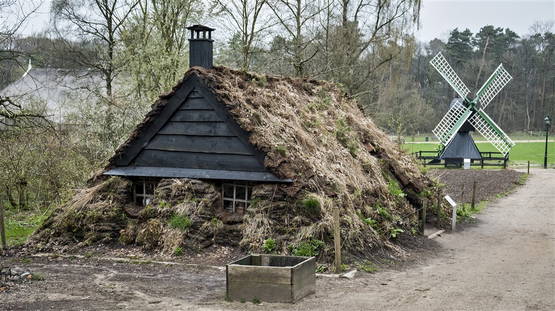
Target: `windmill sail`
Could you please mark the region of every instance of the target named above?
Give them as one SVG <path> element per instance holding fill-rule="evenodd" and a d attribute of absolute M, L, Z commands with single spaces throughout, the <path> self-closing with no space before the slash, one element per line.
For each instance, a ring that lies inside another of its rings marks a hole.
<path fill-rule="evenodd" d="M 453 138 L 457 132 L 468 118 L 472 112 L 469 108 L 464 106 L 461 101 L 456 101 L 434 129 L 433 133 L 443 145 L 447 145 Z"/>
<path fill-rule="evenodd" d="M 501 129 L 481 108 L 469 119 L 470 124 L 486 139 L 500 152 L 505 156 L 509 151 L 515 144 Z"/>
<path fill-rule="evenodd" d="M 451 86 L 457 93 L 462 99 L 467 99 L 467 95 L 471 92 L 468 88 L 455 72 L 441 53 L 439 53 L 430 60 L 430 63 L 440 74 Z"/>
<path fill-rule="evenodd" d="M 473 102 L 478 103 L 482 106 L 479 108 L 485 109 L 492 100 L 501 90 L 512 78 L 512 77 L 504 68 L 501 63 L 497 68 L 480 89 L 477 93 L 477 95 Z"/>

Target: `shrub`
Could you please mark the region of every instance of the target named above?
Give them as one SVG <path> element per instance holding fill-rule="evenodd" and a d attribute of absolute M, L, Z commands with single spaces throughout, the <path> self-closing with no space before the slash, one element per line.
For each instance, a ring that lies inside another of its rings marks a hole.
<path fill-rule="evenodd" d="M 192 222 L 188 216 L 180 215 L 173 215 L 169 221 L 169 225 L 173 228 L 178 229 L 184 231 L 191 227 L 192 223 Z"/>
<path fill-rule="evenodd" d="M 303 256 L 308 257 L 317 256 L 324 245 L 325 245 L 323 241 L 314 239 L 310 241 L 308 241 L 302 242 L 295 247 L 294 247 L 292 251 L 293 255 L 298 256 Z"/>
<path fill-rule="evenodd" d="M 269 238 L 265 240 L 264 241 L 262 249 L 267 253 L 271 253 L 275 251 L 277 245 L 275 240 L 271 238 Z"/>

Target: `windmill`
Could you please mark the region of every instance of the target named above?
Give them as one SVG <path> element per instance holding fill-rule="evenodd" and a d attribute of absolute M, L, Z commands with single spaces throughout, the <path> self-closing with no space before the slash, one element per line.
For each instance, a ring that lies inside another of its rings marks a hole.
<path fill-rule="evenodd" d="M 475 130 L 494 146 L 506 159 L 510 150 L 515 144 L 492 119 L 488 116 L 484 110 L 494 98 L 512 78 L 501 63 L 474 96 L 470 95 L 470 90 L 459 77 L 440 52 L 431 59 L 430 63 L 450 85 L 460 97 L 453 100 L 449 109 L 432 132 L 439 140 L 443 148 L 438 161 L 445 160 L 446 163 L 456 164 L 462 166 L 463 162 L 482 159 L 481 155 L 476 146 L 469 132 Z"/>

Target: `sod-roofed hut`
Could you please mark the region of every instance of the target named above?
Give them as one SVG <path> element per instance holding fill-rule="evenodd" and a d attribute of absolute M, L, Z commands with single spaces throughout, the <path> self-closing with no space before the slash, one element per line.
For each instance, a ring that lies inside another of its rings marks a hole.
<path fill-rule="evenodd" d="M 265 240 L 271 239 L 276 242 L 273 251 L 284 253 L 307 249 L 324 256 L 332 253 L 332 211 L 339 208 L 344 253 L 359 256 L 381 249 L 400 251 L 394 240 L 402 233 L 411 234 L 418 225 L 417 211 L 422 204 L 422 199 L 435 191 L 433 184 L 419 169 L 414 160 L 394 143 L 363 114 L 356 101 L 347 97 L 338 85 L 328 82 L 253 74 L 220 67 L 212 67 L 211 60 L 195 55 L 195 40 L 211 40 L 210 30 L 192 28 L 191 63 L 195 65 L 195 59 L 203 59 L 198 66 L 193 66 L 171 92 L 160 97 L 146 117 L 110 160 L 104 174 L 115 176 L 105 180 L 98 180 L 89 188 L 82 191 L 70 202 L 56 211 L 33 238 L 46 246 L 70 239 L 89 242 L 113 240 L 171 251 L 177 247 L 201 248 L 213 244 L 237 245 L 247 250 L 261 251 Z M 128 206 L 147 205 L 137 214 L 126 212 Z"/>

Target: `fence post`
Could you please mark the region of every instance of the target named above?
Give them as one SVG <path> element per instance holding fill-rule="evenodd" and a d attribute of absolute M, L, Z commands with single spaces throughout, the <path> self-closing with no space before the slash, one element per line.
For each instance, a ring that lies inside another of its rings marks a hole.
<path fill-rule="evenodd" d="M 527 164 L 527 173 L 529 176 L 530 172 L 530 161 L 528 161 Z"/>
<path fill-rule="evenodd" d="M 452 231 L 455 231 L 456 227 L 457 213 L 457 205 L 453 205 L 455 206 L 452 206 L 452 224 L 451 222 L 452 227 Z"/>
<path fill-rule="evenodd" d="M 341 251 L 340 230 L 340 220 L 339 207 L 335 207 L 333 211 L 334 227 L 334 237 L 335 259 L 335 273 L 340 273 L 341 271 Z"/>
<path fill-rule="evenodd" d="M 476 180 L 473 181 L 472 197 L 471 206 L 473 210 L 475 207 L 475 200 L 476 188 L 477 184 Z"/>
<path fill-rule="evenodd" d="M 436 223 L 436 227 L 440 228 L 440 220 L 441 202 L 441 192 L 438 191 L 437 198 L 437 212 Z"/>
<path fill-rule="evenodd" d="M 0 204 L 0 234 L 2 246 L 2 249 L 6 249 L 7 247 L 5 231 L 4 212 L 4 208 L 3 204 Z"/>
<path fill-rule="evenodd" d="M 426 215 L 426 208 L 427 204 L 426 201 L 423 200 L 423 202 L 421 212 L 421 234 L 424 235 L 425 233 Z"/>

